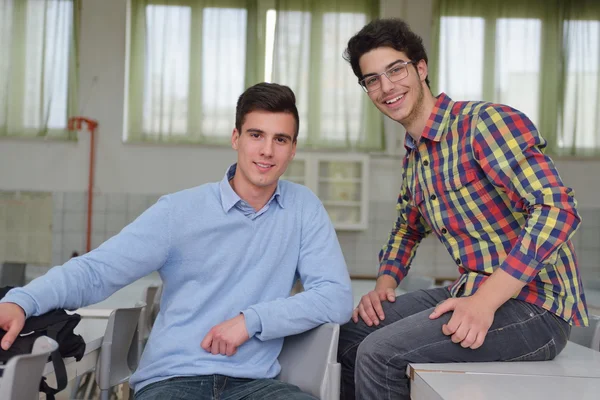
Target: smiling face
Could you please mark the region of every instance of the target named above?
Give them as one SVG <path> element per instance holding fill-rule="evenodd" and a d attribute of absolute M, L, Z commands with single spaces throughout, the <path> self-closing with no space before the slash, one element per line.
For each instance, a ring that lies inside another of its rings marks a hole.
<path fill-rule="evenodd" d="M 424 118 L 426 123 L 427 114 L 425 116 L 424 101 L 427 72 L 427 63 L 423 60 L 410 60 L 405 54 L 390 47 L 379 47 L 364 54 L 358 59 L 363 78 L 379 74 L 389 70 L 403 61 L 411 61 L 415 63 L 406 65 L 407 73 L 404 78 L 393 82 L 384 75 L 379 75 L 381 84 L 378 90 L 369 90 L 368 95 L 378 109 L 387 116 L 400 123 L 408 129 Z"/>
<path fill-rule="evenodd" d="M 294 137 L 296 130 L 296 122 L 294 117 L 291 113 L 283 112 L 253 111 L 245 115 L 240 133 L 236 127 L 232 134 L 232 147 L 238 152 L 236 173 L 233 179 L 234 190 L 240 197 L 245 199 L 258 196 L 271 196 L 276 189 L 278 180 L 285 171 L 289 163 L 295 157 L 296 144 Z"/>

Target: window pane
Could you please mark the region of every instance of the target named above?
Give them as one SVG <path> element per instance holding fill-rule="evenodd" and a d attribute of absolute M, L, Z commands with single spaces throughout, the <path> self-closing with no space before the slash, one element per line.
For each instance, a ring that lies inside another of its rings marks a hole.
<path fill-rule="evenodd" d="M 498 19 L 496 35 L 496 73 L 494 101 L 509 105 L 523 112 L 537 125 L 538 119 L 539 87 L 541 35 L 541 21 L 537 19 Z"/>
<path fill-rule="evenodd" d="M 275 35 L 277 12 L 276 10 L 271 9 L 266 12 L 265 46 L 265 73 L 264 78 L 265 82 L 272 82 L 273 58 Z"/>
<path fill-rule="evenodd" d="M 26 128 L 38 128 L 46 126 L 50 129 L 62 129 L 66 127 L 67 117 L 68 84 L 69 62 L 69 45 L 71 37 L 73 15 L 72 1 L 55 0 L 46 2 L 32 1 L 27 2 L 26 39 L 25 88 L 23 121 Z"/>
<path fill-rule="evenodd" d="M 558 142 L 559 147 L 594 148 L 600 146 L 600 113 L 599 78 L 600 72 L 599 68 L 600 60 L 600 21 L 586 21 L 578 20 L 565 22 L 565 46 L 567 61 L 564 114 Z"/>
<path fill-rule="evenodd" d="M 483 69 L 485 21 L 481 18 L 469 17 L 442 17 L 440 24 L 440 39 L 439 90 L 446 93 L 454 100 L 481 100 L 483 96 Z"/>
<path fill-rule="evenodd" d="M 357 84 L 351 84 L 357 80 L 347 62 L 341 57 L 340 50 L 345 48 L 350 38 L 366 24 L 366 16 L 361 13 L 325 13 L 323 17 L 322 68 L 320 86 L 320 107 L 321 139 L 345 141 L 346 139 L 357 141 L 364 127 L 363 118 L 363 102 L 368 99 Z"/>
<path fill-rule="evenodd" d="M 235 119 L 235 109 L 238 97 L 244 90 L 246 55 L 246 36 L 247 14 L 246 9 L 222 8 L 205 8 L 203 12 L 202 52 L 202 71 L 194 71 L 194 73 L 202 73 L 202 131 L 205 136 L 212 136 L 229 137 L 233 128 Z"/>
<path fill-rule="evenodd" d="M 310 39 L 311 17 L 310 12 L 292 11 L 277 11 L 277 17 L 273 61 L 273 81 L 290 87 L 295 92 L 300 120 L 299 141 L 307 137 L 308 96 L 310 65 Z"/>
<path fill-rule="evenodd" d="M 190 39 L 191 10 L 189 7 L 175 6 L 149 5 L 146 9 L 147 32 L 146 41 L 146 54 L 143 117 L 143 130 L 146 134 L 153 135 L 167 134 L 172 135 L 185 135 L 187 131 L 187 124 L 189 89 Z"/>

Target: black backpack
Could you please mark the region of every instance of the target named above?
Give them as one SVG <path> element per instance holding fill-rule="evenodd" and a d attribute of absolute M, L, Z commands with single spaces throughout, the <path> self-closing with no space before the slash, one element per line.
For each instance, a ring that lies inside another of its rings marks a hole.
<path fill-rule="evenodd" d="M 85 342 L 81 336 L 74 334 L 73 330 L 82 318 L 77 314 L 67 314 L 64 309 L 56 309 L 39 316 L 31 317 L 27 319 L 21 332 L 10 348 L 6 350 L 0 349 L 0 363 L 5 363 L 11 358 L 17 355 L 31 353 L 35 340 L 41 336 L 47 336 L 55 340 L 59 346 L 57 350 L 51 353 L 50 359 L 53 363 L 57 384 L 56 388 L 49 387 L 43 376 L 38 389 L 46 395 L 47 400 L 54 400 L 54 395 L 64 389 L 67 385 L 67 376 L 63 358 L 74 357 L 78 362 L 83 357 L 85 350 Z M 0 298 L 3 298 L 12 287 L 1 287 L 0 292 Z M 0 328 L 0 342 L 6 331 Z"/>

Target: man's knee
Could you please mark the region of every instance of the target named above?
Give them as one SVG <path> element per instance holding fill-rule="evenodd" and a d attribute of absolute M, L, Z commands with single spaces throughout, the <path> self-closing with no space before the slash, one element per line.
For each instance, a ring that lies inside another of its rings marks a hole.
<path fill-rule="evenodd" d="M 386 358 L 389 357 L 389 349 L 384 342 L 374 337 L 376 335 L 370 335 L 359 345 L 356 354 L 356 368 L 377 368 L 375 367 L 386 363 Z"/>

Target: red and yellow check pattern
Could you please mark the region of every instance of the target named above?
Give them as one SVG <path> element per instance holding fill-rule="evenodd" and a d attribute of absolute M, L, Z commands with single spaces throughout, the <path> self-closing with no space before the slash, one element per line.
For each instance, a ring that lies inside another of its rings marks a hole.
<path fill-rule="evenodd" d="M 543 151 L 546 145 L 533 123 L 522 113 L 508 106 L 481 102 L 454 102 L 444 94 L 440 94 L 420 140 L 417 144 L 407 135 L 405 144 L 407 152 L 403 160 L 403 179 L 397 206 L 399 215 L 388 241 L 379 254 L 380 264 L 379 275 L 391 275 L 399 282 L 406 275 L 421 240 L 432 232 L 439 238 L 457 264 L 461 275 L 450 287 L 453 297 L 462 289 L 465 296 L 473 294 L 485 279 L 499 267 L 527 284 L 515 298 L 538 305 L 558 315 L 573 325 L 587 325 L 587 310 L 573 245 L 570 240 L 580 222 L 572 189 L 564 186 L 552 161 Z"/>

